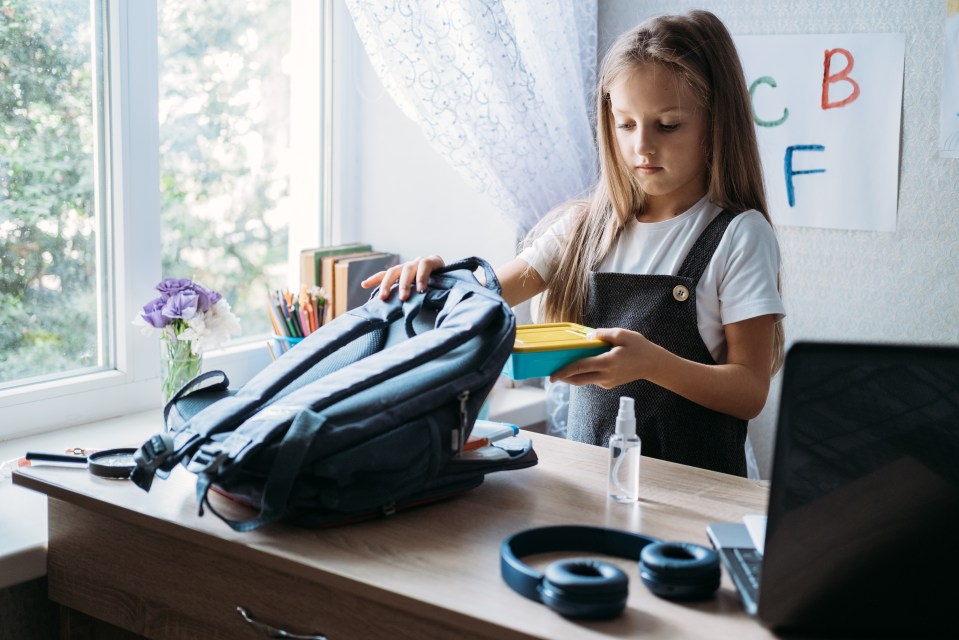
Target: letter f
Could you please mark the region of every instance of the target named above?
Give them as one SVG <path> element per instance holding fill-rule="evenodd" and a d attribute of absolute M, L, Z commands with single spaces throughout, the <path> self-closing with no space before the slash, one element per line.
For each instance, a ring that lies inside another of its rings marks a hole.
<path fill-rule="evenodd" d="M 825 151 L 824 145 L 795 145 L 787 147 L 785 155 L 784 164 L 788 203 L 790 207 L 795 207 L 795 198 L 793 176 L 798 175 L 820 173 L 824 173 L 826 169 L 793 170 L 793 153 L 796 151 Z"/>

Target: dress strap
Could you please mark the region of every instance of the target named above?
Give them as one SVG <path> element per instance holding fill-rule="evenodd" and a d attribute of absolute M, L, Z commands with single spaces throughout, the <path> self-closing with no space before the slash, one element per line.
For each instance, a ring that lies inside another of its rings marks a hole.
<path fill-rule="evenodd" d="M 688 253 L 677 275 L 689 278 L 698 283 L 713 255 L 729 224 L 739 214 L 724 210 L 715 217 L 701 234 Z"/>

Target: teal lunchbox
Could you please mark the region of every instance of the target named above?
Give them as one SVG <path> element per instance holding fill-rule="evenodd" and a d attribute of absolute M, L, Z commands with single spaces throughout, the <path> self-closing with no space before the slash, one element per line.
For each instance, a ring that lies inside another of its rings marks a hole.
<path fill-rule="evenodd" d="M 585 337 L 592 329 L 575 323 L 548 323 L 548 324 L 517 325 L 514 349 L 503 370 L 503 374 L 515 380 L 547 376 L 575 360 L 600 354 L 610 350 L 610 345 L 603 341 Z"/>

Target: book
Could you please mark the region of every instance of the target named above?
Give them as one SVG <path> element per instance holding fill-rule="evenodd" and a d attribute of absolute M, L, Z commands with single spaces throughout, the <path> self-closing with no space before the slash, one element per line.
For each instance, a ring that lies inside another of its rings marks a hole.
<path fill-rule="evenodd" d="M 305 249 L 300 252 L 300 278 L 301 284 L 311 288 L 315 286 L 321 286 L 321 264 L 324 257 L 372 250 L 371 245 L 363 243 L 349 243 L 343 244 Z"/>
<path fill-rule="evenodd" d="M 372 290 L 363 288 L 360 283 L 376 273 L 398 264 L 399 255 L 386 252 L 376 252 L 364 255 L 336 259 L 334 267 L 334 318 L 349 310 L 360 306 L 369 300 Z"/>
<path fill-rule="evenodd" d="M 340 259 L 356 257 L 367 255 L 375 252 L 368 250 L 353 252 L 341 254 L 334 254 L 322 257 L 320 273 L 321 277 L 320 285 L 324 291 L 326 298 L 326 305 L 324 311 L 324 323 L 331 321 L 335 316 L 336 293 L 335 288 L 335 264 Z"/>

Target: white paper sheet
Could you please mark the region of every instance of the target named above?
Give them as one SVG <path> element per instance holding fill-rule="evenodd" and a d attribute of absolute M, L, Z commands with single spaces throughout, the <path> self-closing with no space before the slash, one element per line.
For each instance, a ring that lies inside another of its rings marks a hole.
<path fill-rule="evenodd" d="M 771 217 L 779 225 L 895 232 L 896 226 L 901 115 L 905 38 L 903 34 L 856 34 L 741 36 L 735 38 L 751 92 L 754 117 L 764 169 Z"/>

